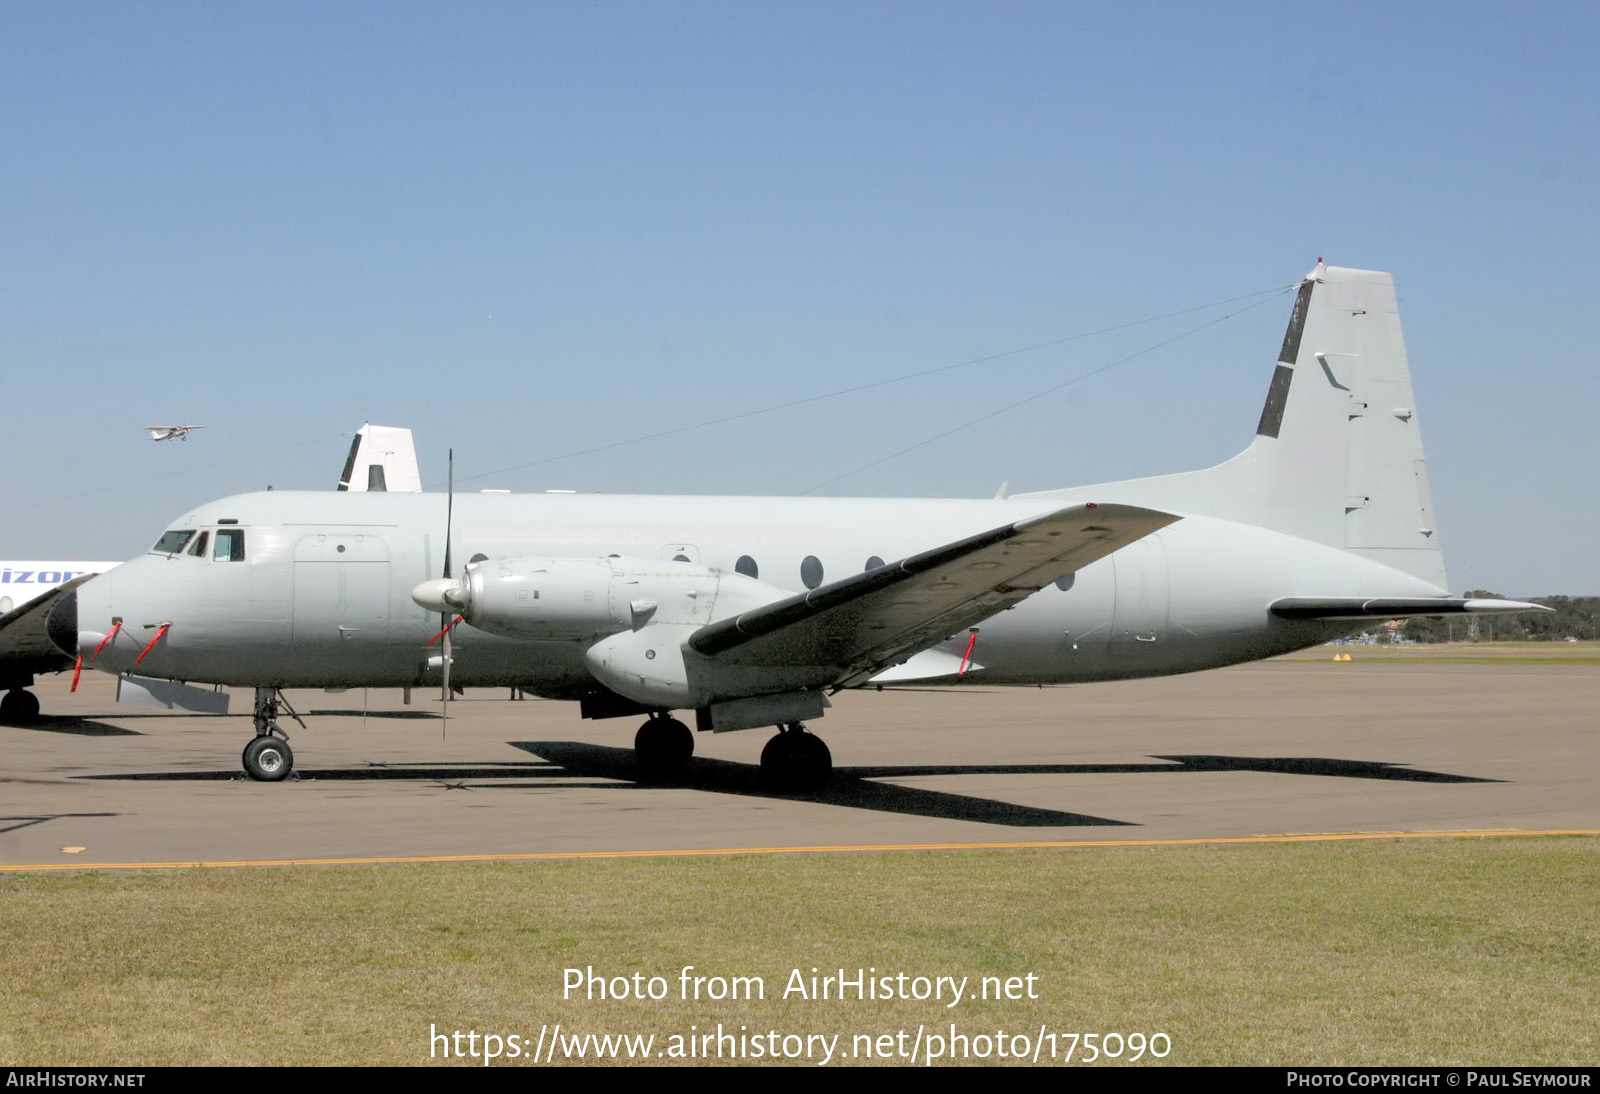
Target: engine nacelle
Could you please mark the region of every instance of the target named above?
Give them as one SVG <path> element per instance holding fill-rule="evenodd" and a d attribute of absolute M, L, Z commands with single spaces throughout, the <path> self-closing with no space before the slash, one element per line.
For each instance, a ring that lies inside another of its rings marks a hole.
<path fill-rule="evenodd" d="M 693 563 L 616 557 L 597 558 L 533 558 L 489 560 L 469 565 L 458 578 L 427 581 L 413 589 L 413 601 L 430 611 L 460 614 L 472 627 L 505 637 L 590 643 L 626 631 L 637 631 L 651 624 L 668 624 L 683 629 L 683 637 L 716 619 L 785 597 L 787 592 L 750 578 Z"/>
<path fill-rule="evenodd" d="M 511 638 L 584 643 L 586 663 L 595 679 L 614 692 L 651 708 L 701 710 L 704 728 L 731 729 L 818 716 L 826 703 L 818 690 L 832 679 L 833 666 L 749 666 L 707 657 L 688 648 L 689 638 L 704 625 L 789 597 L 789 592 L 745 576 L 687 562 L 608 557 L 604 558 L 535 558 L 491 560 L 469 565 L 459 578 L 427 581 L 413 589 L 413 600 L 428 611 L 459 614 L 474 628 Z"/>
<path fill-rule="evenodd" d="M 612 635 L 590 646 L 584 657 L 591 673 L 609 689 L 647 706 L 668 709 L 704 709 L 737 700 L 783 692 L 815 691 L 829 682 L 835 670 L 833 666 L 748 666 L 725 662 L 699 654 L 686 645 L 698 626 L 663 622 Z M 821 716 L 821 693 L 815 693 L 806 699 L 806 710 L 782 721 Z M 734 725 L 732 712 L 720 722 L 713 720 L 713 728 L 743 728 L 759 724 L 777 724 L 764 715 L 757 721 Z"/>

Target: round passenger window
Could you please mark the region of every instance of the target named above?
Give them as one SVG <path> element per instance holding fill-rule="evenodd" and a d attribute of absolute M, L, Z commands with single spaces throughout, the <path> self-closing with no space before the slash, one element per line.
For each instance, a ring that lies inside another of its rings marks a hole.
<path fill-rule="evenodd" d="M 680 553 L 674 555 L 672 560 L 678 562 L 691 562 L 690 558 L 686 555 Z"/>
<path fill-rule="evenodd" d="M 800 572 L 802 583 L 809 589 L 816 589 L 823 582 L 823 565 L 817 557 L 808 555 L 801 563 Z"/>
<path fill-rule="evenodd" d="M 1054 583 L 1055 587 L 1064 592 L 1069 590 L 1074 586 L 1076 574 L 1074 572 L 1056 580 Z"/>
<path fill-rule="evenodd" d="M 736 561 L 735 571 L 740 574 L 754 579 L 759 577 L 759 569 L 757 563 L 751 556 L 743 555 Z"/>
<path fill-rule="evenodd" d="M 880 556 L 873 555 L 868 558 L 865 564 L 864 570 L 869 572 L 882 567 L 885 565 L 884 561 Z"/>

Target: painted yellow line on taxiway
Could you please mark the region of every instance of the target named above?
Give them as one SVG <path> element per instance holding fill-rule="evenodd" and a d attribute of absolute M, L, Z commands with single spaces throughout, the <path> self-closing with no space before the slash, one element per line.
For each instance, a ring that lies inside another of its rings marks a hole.
<path fill-rule="evenodd" d="M 715 857 L 761 855 L 992 850 L 1132 848 L 1392 840 L 1600 836 L 1600 829 L 1552 830 L 1486 829 L 1474 830 L 1313 833 L 1177 839 L 989 842 L 794 846 L 614 851 L 589 851 L 373 857 L 344 857 L 250 860 L 30 864 L 0 865 L 0 872 L 82 871 L 87 870 L 158 870 L 262 867 L 380 865 Z"/>

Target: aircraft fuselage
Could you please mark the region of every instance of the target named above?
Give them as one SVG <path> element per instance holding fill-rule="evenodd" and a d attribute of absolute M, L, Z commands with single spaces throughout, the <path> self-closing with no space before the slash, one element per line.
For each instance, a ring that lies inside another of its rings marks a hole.
<path fill-rule="evenodd" d="M 78 647 L 94 668 L 196 682 L 263 687 L 421 686 L 440 683 L 439 616 L 412 603 L 412 589 L 444 572 L 446 499 L 444 495 L 271 493 L 233 496 L 204 506 L 171 525 L 171 533 L 207 534 L 206 548 L 146 554 L 78 589 Z M 455 497 L 451 557 L 454 574 L 473 559 L 593 560 L 593 579 L 572 588 L 574 623 L 514 638 L 463 627 L 456 629 L 451 680 L 457 686 L 516 686 L 553 698 L 576 698 L 596 687 L 583 655 L 593 643 L 628 626 L 607 604 L 628 591 L 610 586 L 605 560 L 654 571 L 671 590 L 693 590 L 695 618 L 717 619 L 718 574 L 741 573 L 791 593 L 1061 506 L 1060 500 L 841 499 L 490 493 Z M 1317 595 L 1436 596 L 1440 591 L 1424 581 L 1348 552 L 1264 528 L 1203 516 L 1187 516 L 1004 611 L 940 644 L 944 660 L 903 678 L 931 684 L 1052 684 L 1180 673 L 1244 662 L 1312 645 L 1360 626 L 1349 622 L 1285 620 L 1267 610 L 1280 598 Z M 219 545 L 223 536 L 243 545 L 233 558 Z M 970 652 L 970 670 L 962 677 L 952 668 Z"/>

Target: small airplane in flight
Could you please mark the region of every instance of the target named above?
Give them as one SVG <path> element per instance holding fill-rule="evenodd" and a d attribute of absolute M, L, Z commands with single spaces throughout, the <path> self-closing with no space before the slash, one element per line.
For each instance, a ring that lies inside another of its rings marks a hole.
<path fill-rule="evenodd" d="M 186 441 L 189 433 L 194 430 L 206 428 L 202 425 L 178 425 L 174 426 L 150 426 L 144 427 L 150 434 L 151 439 L 155 441 L 167 441 L 175 439 L 181 439 Z"/>
<path fill-rule="evenodd" d="M 294 760 L 278 721 L 281 688 L 400 687 L 507 686 L 578 704 L 583 718 L 646 715 L 634 748 L 645 773 L 668 771 L 691 758 L 695 735 L 672 712 L 686 710 L 702 732 L 777 726 L 760 759 L 764 776 L 781 788 L 817 787 L 830 775 L 831 753 L 803 724 L 824 715 L 831 692 L 860 687 L 1060 684 L 1184 673 L 1276 656 L 1402 616 L 1538 610 L 1536 605 L 1449 595 L 1391 276 L 1318 264 L 1301 282 L 1253 440 L 1240 455 L 1209 469 L 1094 486 L 971 500 L 845 498 L 277 492 L 237 495 L 199 506 L 168 526 L 148 553 L 76 588 L 50 610 L 47 632 L 62 650 L 106 671 L 255 689 L 254 733 L 242 760 L 250 777 L 271 781 L 288 776 Z"/>

